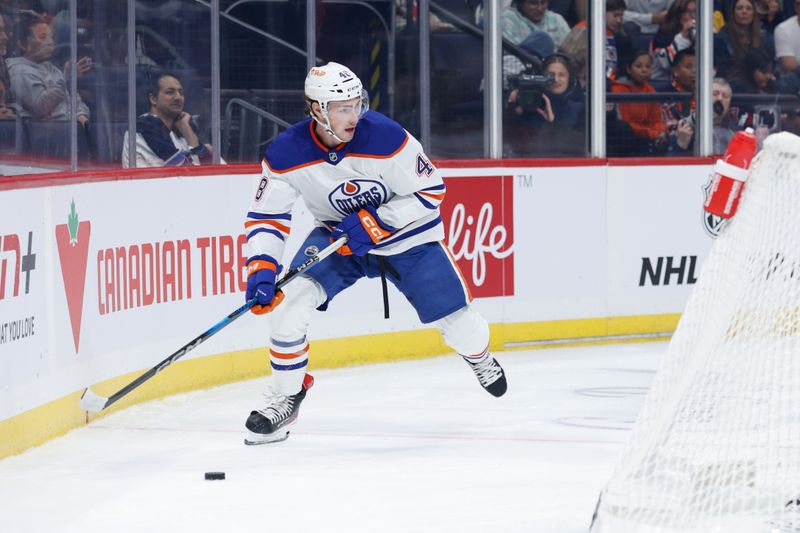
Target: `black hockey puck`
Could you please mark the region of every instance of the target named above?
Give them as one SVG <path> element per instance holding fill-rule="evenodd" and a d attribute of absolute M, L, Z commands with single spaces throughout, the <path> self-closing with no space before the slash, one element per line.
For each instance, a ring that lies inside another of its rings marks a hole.
<path fill-rule="evenodd" d="M 225 472 L 206 472 L 205 475 L 205 480 L 225 480 Z"/>

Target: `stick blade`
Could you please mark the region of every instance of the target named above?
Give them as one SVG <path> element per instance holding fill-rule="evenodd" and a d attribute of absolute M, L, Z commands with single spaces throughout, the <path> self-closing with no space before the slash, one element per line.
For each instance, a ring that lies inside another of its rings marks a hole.
<path fill-rule="evenodd" d="M 90 388 L 86 388 L 81 397 L 79 402 L 82 409 L 92 412 L 101 412 L 106 406 L 109 398 L 102 397 L 94 393 Z"/>

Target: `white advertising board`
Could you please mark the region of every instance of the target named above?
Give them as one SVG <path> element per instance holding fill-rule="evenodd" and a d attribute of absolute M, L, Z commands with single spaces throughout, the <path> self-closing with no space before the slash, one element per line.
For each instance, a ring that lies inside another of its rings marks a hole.
<path fill-rule="evenodd" d="M 607 310 L 608 316 L 623 316 L 680 313 L 685 305 L 713 239 L 704 228 L 703 219 L 704 188 L 709 178 L 710 166 L 706 165 L 656 166 L 645 168 L 632 166 L 612 166 L 608 168 L 608 240 L 607 244 L 609 305 Z"/>
<path fill-rule="evenodd" d="M 31 407 L 31 402 L 25 402 L 27 388 L 36 389 L 43 386 L 39 378 L 47 378 L 54 369 L 50 344 L 52 338 L 50 334 L 54 320 L 50 307 L 53 281 L 52 257 L 49 251 L 52 239 L 48 232 L 50 225 L 45 215 L 50 190 L 44 189 L 6 191 L 0 195 L 0 420 Z M 46 394 L 37 395 L 37 399 L 47 397 Z"/>
<path fill-rule="evenodd" d="M 0 421 L 111 377 L 150 367 L 243 304 L 244 218 L 258 180 L 254 174 L 188 176 L 96 182 L 0 192 Z M 708 176 L 709 165 L 640 167 L 608 166 L 601 162 L 572 167 L 443 167 L 448 193 L 442 211 L 447 227 L 446 242 L 472 291 L 476 305 L 491 323 L 516 323 L 655 314 L 680 313 L 711 241 L 702 227 L 702 187 Z M 334 301 L 327 312 L 316 314 L 309 336 L 315 339 L 338 338 L 418 329 L 421 325 L 410 305 L 390 286 L 390 320 L 385 320 L 379 279 L 363 280 Z M 197 357 L 265 346 L 269 333 L 269 320 L 248 314 L 186 357 Z M 301 202 L 296 207 L 284 261 L 289 262 L 312 223 Z M 645 263 L 649 276 L 640 284 Z"/>

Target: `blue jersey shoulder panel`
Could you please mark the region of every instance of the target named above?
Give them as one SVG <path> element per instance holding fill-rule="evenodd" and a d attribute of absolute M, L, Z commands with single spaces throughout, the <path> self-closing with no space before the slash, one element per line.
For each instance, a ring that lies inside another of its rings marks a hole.
<path fill-rule="evenodd" d="M 355 135 L 352 141 L 347 145 L 346 152 L 353 155 L 362 155 L 382 157 L 390 156 L 399 150 L 405 143 L 407 139 L 407 133 L 401 125 L 378 112 L 369 110 L 360 120 L 357 126 Z"/>
<path fill-rule="evenodd" d="M 264 157 L 272 170 L 280 172 L 320 160 L 320 152 L 310 135 L 310 117 L 293 125 L 278 136 L 265 151 Z"/>

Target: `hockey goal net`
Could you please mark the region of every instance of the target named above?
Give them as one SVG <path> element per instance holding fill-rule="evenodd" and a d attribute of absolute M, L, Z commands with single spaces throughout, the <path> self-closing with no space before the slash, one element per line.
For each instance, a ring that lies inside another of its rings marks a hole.
<path fill-rule="evenodd" d="M 800 533 L 800 137 L 781 132 L 766 139 L 763 149 L 755 160 L 737 213 L 714 243 L 660 368 L 648 393 L 620 462 L 599 498 L 591 533 Z"/>

